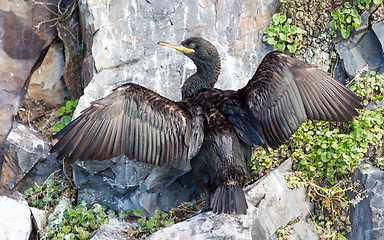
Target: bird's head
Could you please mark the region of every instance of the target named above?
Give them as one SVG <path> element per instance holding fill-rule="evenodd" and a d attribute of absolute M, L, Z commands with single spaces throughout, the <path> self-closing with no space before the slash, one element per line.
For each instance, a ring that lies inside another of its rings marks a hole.
<path fill-rule="evenodd" d="M 192 37 L 194 38 L 189 38 L 181 42 L 181 45 L 177 45 L 169 43 L 163 42 L 158 42 L 159 45 L 170 47 L 175 49 L 181 52 L 191 59 L 195 63 L 198 68 L 208 64 L 208 65 L 212 64 L 219 65 L 219 55 L 215 47 L 208 41 L 204 39 L 197 37 Z"/>

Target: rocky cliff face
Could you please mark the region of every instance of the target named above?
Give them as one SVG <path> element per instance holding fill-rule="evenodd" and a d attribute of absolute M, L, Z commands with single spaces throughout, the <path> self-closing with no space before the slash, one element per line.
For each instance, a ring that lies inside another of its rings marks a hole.
<path fill-rule="evenodd" d="M 1 27 L 0 42 L 0 136 L 0 148 L 12 126 L 12 116 L 23 100 L 26 89 L 24 87 L 28 85 L 30 73 L 38 67 L 41 63 L 39 56 L 44 55 L 43 48 L 51 43 L 55 36 L 56 30 L 47 25 L 43 25 L 38 29 L 35 27 L 41 22 L 54 16 L 41 5 L 34 5 L 29 1 L 1 1 L 0 6 L 0 23 Z M 59 1 L 50 1 L 54 4 Z"/>

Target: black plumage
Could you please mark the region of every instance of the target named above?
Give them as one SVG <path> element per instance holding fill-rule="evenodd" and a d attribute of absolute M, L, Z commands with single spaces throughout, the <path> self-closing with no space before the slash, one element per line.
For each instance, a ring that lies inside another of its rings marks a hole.
<path fill-rule="evenodd" d="M 206 40 L 199 38 L 191 38 L 182 42 L 181 46 L 160 42 L 159 44 L 177 49 L 190 58 L 196 65 L 198 71 L 186 80 L 182 88 L 182 101 L 175 102 L 163 97 L 148 89 L 133 83 L 128 83 L 116 89 L 106 97 L 95 102 L 55 136 L 60 139 L 50 152 L 58 152 L 58 159 L 64 158 L 67 165 L 79 160 L 104 160 L 123 155 L 135 160 L 162 167 L 186 168 L 190 164 L 200 186 L 208 192 L 208 202 L 207 207 L 211 207 L 215 213 L 246 213 L 247 205 L 242 188 L 250 175 L 250 162 L 252 149 L 261 146 L 268 146 L 275 149 L 286 141 L 306 119 L 334 121 L 348 121 L 358 114 L 355 108 L 362 108 L 361 101 L 356 95 L 314 66 L 275 51 L 266 55 L 255 74 L 245 87 L 237 91 L 213 89 L 220 73 L 220 58 L 214 46 Z M 215 193 L 211 202 L 210 193 Z"/>

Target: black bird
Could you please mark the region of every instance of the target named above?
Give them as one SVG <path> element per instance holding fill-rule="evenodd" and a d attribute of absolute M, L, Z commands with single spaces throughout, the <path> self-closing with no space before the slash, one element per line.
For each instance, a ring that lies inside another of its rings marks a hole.
<path fill-rule="evenodd" d="M 217 89 L 213 88 L 220 74 L 220 57 L 215 47 L 209 42 L 201 38 L 189 38 L 178 46 L 162 42 L 157 43 L 179 50 L 193 61 L 197 68 L 197 72 L 186 80 L 182 88 L 182 100 L 178 102 L 171 101 L 146 88 L 133 83 L 127 83 L 117 88 L 105 98 L 92 102 L 91 106 L 84 110 L 81 115 L 54 136 L 60 139 L 50 152 L 59 152 L 57 158 L 65 160 L 66 166 L 78 160 L 103 160 L 125 155 L 132 159 L 157 166 L 178 168 L 190 164 L 200 186 L 207 191 L 207 207 L 212 209 L 214 213 L 246 213 L 247 205 L 244 193 L 242 189 L 250 174 L 250 162 L 252 149 L 261 146 L 268 146 L 275 149 L 286 141 L 299 127 L 305 120 L 349 121 L 358 114 L 355 108 L 362 108 L 361 101 L 356 95 L 314 66 L 276 51 L 268 53 L 247 85 L 237 91 Z M 209 198 L 214 193 L 212 202 Z"/>

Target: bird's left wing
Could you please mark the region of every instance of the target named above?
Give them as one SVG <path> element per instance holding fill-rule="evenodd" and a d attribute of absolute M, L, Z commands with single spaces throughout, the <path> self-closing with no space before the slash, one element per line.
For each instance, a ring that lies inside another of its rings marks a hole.
<path fill-rule="evenodd" d="M 261 128 L 259 131 L 264 141 L 271 147 L 275 149 L 290 137 L 306 119 L 314 120 L 343 121 L 353 120 L 353 116 L 359 115 L 355 108 L 362 108 L 361 99 L 349 90 L 315 66 L 292 58 L 280 52 L 270 52 L 263 60 L 253 77 L 246 86 L 238 91 L 238 96 L 242 98 L 251 112 L 259 121 Z"/>
<path fill-rule="evenodd" d="M 163 97 L 148 89 L 133 83 L 128 83 L 116 89 L 105 98 L 92 102 L 91 106 L 84 110 L 81 115 L 54 136 L 61 139 L 52 147 L 51 152 L 58 152 L 58 159 L 66 158 L 66 166 L 78 160 L 104 160 L 123 155 L 135 160 L 161 167 L 164 166 L 180 168 L 185 164 L 189 164 L 189 159 L 196 155 L 203 141 L 204 116 L 200 114 L 200 107 L 186 106 L 187 103 L 175 102 Z"/>

